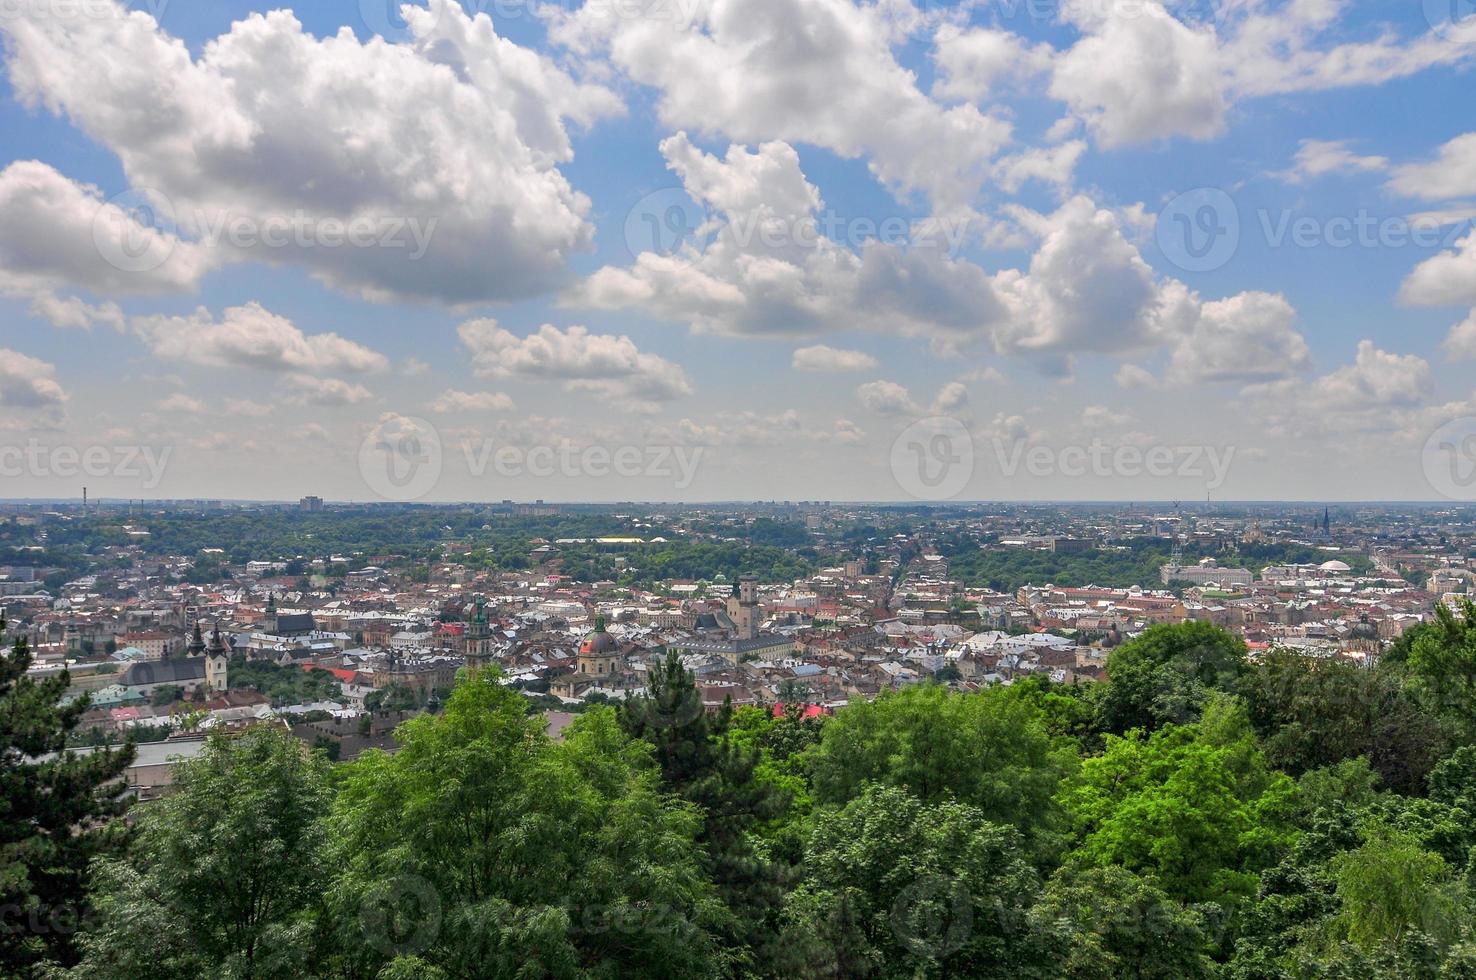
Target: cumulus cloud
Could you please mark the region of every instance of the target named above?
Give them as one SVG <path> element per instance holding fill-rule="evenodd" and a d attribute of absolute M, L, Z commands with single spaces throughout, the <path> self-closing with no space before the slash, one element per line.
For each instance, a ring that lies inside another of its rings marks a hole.
<path fill-rule="evenodd" d="M 429 410 L 439 414 L 462 413 L 483 413 L 512 411 L 515 406 L 510 396 L 505 393 L 488 391 L 468 392 L 452 389 L 447 389 L 429 404 Z"/>
<path fill-rule="evenodd" d="M 34 160 L 15 161 L 0 171 L 0 292 L 33 299 L 33 312 L 59 326 L 84 327 L 101 320 L 117 327 L 122 319 L 115 306 L 92 306 L 75 297 L 59 298 L 54 292 L 76 288 L 100 295 L 165 292 L 192 288 L 210 265 L 202 250 L 139 220 L 136 210 L 106 200 L 96 187 L 72 181 L 48 165 Z"/>
<path fill-rule="evenodd" d="M 921 409 L 907 388 L 894 382 L 882 380 L 861 384 L 856 390 L 857 398 L 868 411 L 884 417 L 921 414 Z"/>
<path fill-rule="evenodd" d="M 585 327 L 576 325 L 564 330 L 544 323 L 537 332 L 521 339 L 490 318 L 466 321 L 457 328 L 462 342 L 472 356 L 474 369 L 479 376 L 557 382 L 567 389 L 585 391 L 608 397 L 627 409 L 646 410 L 691 393 L 691 383 L 682 367 L 657 355 L 641 352 L 628 336 L 591 334 Z"/>
<path fill-rule="evenodd" d="M 334 378 L 327 378 L 295 373 L 284 380 L 283 385 L 288 390 L 287 401 L 294 405 L 303 406 L 334 407 L 361 404 L 372 399 L 372 393 L 362 385 Z"/>
<path fill-rule="evenodd" d="M 842 373 L 869 370 L 877 366 L 877 359 L 869 354 L 859 351 L 835 348 L 825 345 L 814 345 L 796 349 L 793 354 L 792 366 L 795 370 L 819 373 Z"/>
<path fill-rule="evenodd" d="M 293 323 L 254 302 L 225 309 L 218 320 L 203 307 L 188 316 L 159 316 L 137 317 L 130 320 L 130 327 L 158 357 L 214 368 L 250 368 L 262 370 L 322 373 L 364 373 L 385 370 L 389 361 L 379 353 L 334 333 L 306 334 Z"/>
<path fill-rule="evenodd" d="M 1386 352 L 1367 339 L 1359 341 L 1353 362 L 1306 382 L 1288 379 L 1247 386 L 1244 390 L 1251 411 L 1267 419 L 1272 435 L 1300 435 L 1346 431 L 1393 431 L 1403 428 L 1418 428 L 1432 391 L 1430 365 L 1417 355 Z"/>
<path fill-rule="evenodd" d="M 657 108 L 664 124 L 746 144 L 778 140 L 819 146 L 848 158 L 864 157 L 875 176 L 898 192 L 924 191 L 941 211 L 968 205 L 988 176 L 991 157 L 1010 140 L 1011 124 L 970 104 L 944 106 L 919 90 L 914 74 L 899 63 L 893 51 L 920 22 L 909 4 L 857 4 L 847 0 L 779 0 L 758 4 L 743 0 L 715 0 L 692 7 L 692 23 L 661 16 L 621 17 L 594 3 L 555 17 L 551 36 L 583 56 L 604 55 L 624 75 L 659 92 Z"/>
<path fill-rule="evenodd" d="M 198 399 L 183 393 L 175 393 L 161 400 L 156 407 L 160 412 L 188 414 L 204 414 L 207 410 L 205 404 Z"/>
<path fill-rule="evenodd" d="M 32 413 L 38 421 L 58 421 L 69 397 L 56 378 L 56 367 L 52 364 L 8 348 L 0 348 L 0 406 Z"/>
<path fill-rule="evenodd" d="M 213 260 L 245 258 L 302 265 L 334 287 L 376 298 L 405 298 L 459 303 L 533 295 L 560 282 L 568 254 L 591 246 L 588 200 L 573 189 L 557 167 L 573 159 L 568 124 L 585 125 L 622 109 L 616 97 L 604 87 L 578 83 L 547 58 L 498 36 L 487 15 L 467 16 L 453 0 L 428 0 L 427 7 L 403 7 L 410 37 L 404 43 L 360 42 L 348 27 L 321 39 L 306 31 L 289 10 L 249 15 L 201 47 L 198 57 L 146 13 L 99 1 L 90 17 L 56 17 L 36 4 L 2 20 L 12 89 L 23 102 L 64 116 L 118 156 L 131 186 L 167 207 L 186 239 L 210 243 Z M 165 262 L 162 285 L 191 281 L 195 271 L 186 248 L 174 267 Z"/>
<path fill-rule="evenodd" d="M 1304 338 L 1295 329 L 1296 311 L 1282 295 L 1259 292 L 1247 292 L 1222 300 L 1198 304 L 1192 325 L 1175 343 L 1167 375 L 1172 383 L 1191 384 L 1218 381 L 1253 382 L 1270 380 L 1305 370 L 1310 364 L 1310 351 Z"/>
<path fill-rule="evenodd" d="M 1426 162 L 1406 164 L 1394 167 L 1389 183 L 1390 189 L 1406 197 L 1428 200 L 1443 200 L 1476 194 L 1476 131 L 1456 137 L 1440 147 L 1434 159 Z"/>
<path fill-rule="evenodd" d="M 1452 249 L 1446 250 L 1418 264 L 1400 285 L 1400 297 L 1402 301 L 1416 305 L 1439 306 L 1443 305 L 1476 304 L 1476 230 L 1459 239 Z"/>
<path fill-rule="evenodd" d="M 1221 134 L 1234 104 L 1249 98 L 1379 83 L 1408 76 L 1435 66 L 1467 63 L 1476 49 L 1476 23 L 1466 20 L 1446 25 L 1444 30 L 1406 36 L 1385 30 L 1372 40 L 1345 41 L 1340 27 L 1349 3 L 1339 2 L 1222 5 L 1217 22 L 1172 13 L 1192 7 L 1149 0 L 1135 4 L 1104 4 L 1081 0 L 1063 5 L 1063 18 L 1079 30 L 1080 39 L 1054 59 L 1049 91 L 1086 123 L 1100 144 L 1109 147 L 1180 136 L 1203 139 Z"/>

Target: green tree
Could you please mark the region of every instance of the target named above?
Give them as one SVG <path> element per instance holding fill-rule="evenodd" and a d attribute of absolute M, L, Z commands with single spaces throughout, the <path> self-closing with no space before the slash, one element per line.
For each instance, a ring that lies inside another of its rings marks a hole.
<path fill-rule="evenodd" d="M 65 705 L 60 703 L 71 681 L 66 670 L 41 679 L 28 675 L 33 658 L 25 638 L 20 636 L 0 659 L 0 909 L 5 909 L 4 938 L 0 943 L 0 975 L 25 975 L 48 962 L 68 965 L 77 959 L 73 938 L 76 923 L 87 914 L 86 878 L 89 861 L 121 844 L 120 835 L 107 822 L 124 810 L 122 774 L 134 757 L 133 744 L 79 755 L 65 749 L 89 701 L 84 697 Z M 0 636 L 6 623 L 0 617 Z"/>
<path fill-rule="evenodd" d="M 1063 776 L 1075 767 L 1074 751 L 1067 739 L 1053 740 L 1046 730 L 1041 711 L 1028 699 L 1000 686 L 969 694 L 953 693 L 938 685 L 917 685 L 862 703 L 853 703 L 825 724 L 819 745 L 809 754 L 815 800 L 837 806 L 857 797 L 870 782 L 902 787 L 927 804 L 954 798 L 978 808 L 989 821 L 1013 827 L 1025 835 L 1036 852 L 1051 844 L 1062 827 L 1053 799 Z"/>
<path fill-rule="evenodd" d="M 723 955 L 710 936 L 725 915 L 703 874 L 695 837 L 701 826 L 699 813 L 663 792 L 650 746 L 624 736 L 608 707 L 586 712 L 554 744 L 524 708 L 523 697 L 484 672 L 463 679 L 450 696 L 442 714 L 416 717 L 400 728 L 401 750 L 392 756 L 374 750 L 341 767 L 342 787 L 334 808 L 335 865 L 342 869 L 332 890 L 341 972 L 358 975 L 431 976 L 626 976 L 683 977 L 717 972 Z"/>
<path fill-rule="evenodd" d="M 86 954 L 78 972 L 85 977 L 296 977 L 313 961 L 318 907 L 327 878 L 323 821 L 330 802 L 326 761 L 280 729 L 262 725 L 236 737 L 212 733 L 199 757 L 177 764 L 172 793 L 142 811 L 136 840 L 126 856 L 100 862 L 96 868 L 99 921 L 81 940 Z"/>
<path fill-rule="evenodd" d="M 1102 686 L 1098 707 L 1099 724 L 1104 733 L 1123 734 L 1134 728 L 1149 731 L 1168 723 L 1185 724 L 1196 721 L 1211 691 L 1237 693 L 1248 668 L 1245 643 L 1239 638 L 1209 623 L 1193 621 L 1181 624 L 1152 626 L 1137 638 L 1115 649 L 1108 659 L 1107 672 L 1112 683 Z"/>
<path fill-rule="evenodd" d="M 1362 846 L 1337 856 L 1331 863 L 1342 911 L 1335 921 L 1342 936 L 1366 953 L 1385 946 L 1396 946 L 1413 929 L 1448 941 L 1455 938 L 1465 898 L 1464 887 L 1454 879 L 1444 859 L 1422 847 L 1415 837 L 1379 826 Z"/>
<path fill-rule="evenodd" d="M 1069 951 L 1063 974 L 1077 980 L 1113 980 L 1127 976 L 1139 980 L 1188 980 L 1213 976 L 1214 964 L 1210 956 L 1209 924 L 1199 909 L 1182 905 L 1168 896 L 1151 880 L 1114 865 L 1100 868 L 1063 868 L 1047 883 L 1043 897 L 1032 913 L 1043 924 L 1065 924 L 1069 929 Z"/>
<path fill-rule="evenodd" d="M 1287 776 L 1268 770 L 1240 703 L 1222 698 L 1209 702 L 1203 721 L 1193 726 L 1168 725 L 1150 735 L 1135 730 L 1122 737 L 1110 736 L 1104 755 L 1083 761 L 1079 782 L 1062 793 L 1063 803 L 1072 816 L 1080 842 L 1070 861 L 1100 867 L 1114 865 L 1156 876 L 1164 889 L 1178 900 L 1234 902 L 1256 894 L 1257 872 L 1275 862 L 1294 834 L 1289 821 L 1295 786 Z"/>
<path fill-rule="evenodd" d="M 1021 837 L 1014 829 L 989 822 L 980 809 L 960 802 L 925 803 L 901 788 L 871 784 L 845 806 L 818 814 L 805 852 L 804 877 L 788 900 L 779 971 L 782 975 L 816 975 L 822 970 L 842 976 L 1043 978 L 1060 976 L 1060 939 L 1054 928 L 1038 929 L 1029 912 L 1039 893 L 1037 876 L 1024 855 Z"/>
<path fill-rule="evenodd" d="M 421 700 L 416 691 L 401 682 L 393 682 L 368 693 L 365 698 L 365 708 L 372 712 L 383 710 L 395 712 L 415 711 L 421 705 Z"/>
<path fill-rule="evenodd" d="M 709 874 L 733 915 L 730 941 L 748 956 L 759 957 L 783 894 L 781 883 L 784 869 L 758 850 L 752 836 L 762 825 L 781 816 L 790 801 L 778 783 L 758 778 L 757 771 L 761 758 L 759 748 L 728 737 L 733 713 L 729 704 L 711 715 L 706 711 L 692 675 L 673 652 L 651 669 L 646 694 L 621 703 L 618 716 L 625 732 L 652 745 L 665 787 L 697 806 L 704 819 L 698 836 Z"/>
<path fill-rule="evenodd" d="M 1263 739 L 1268 762 L 1294 776 L 1364 755 L 1385 785 L 1401 793 L 1422 793 L 1428 774 L 1441 752 L 1446 737 L 1438 721 L 1424 712 L 1392 673 L 1364 669 L 1344 660 L 1312 657 L 1282 650 L 1265 655 L 1247 677 L 1245 688 L 1251 719 Z"/>

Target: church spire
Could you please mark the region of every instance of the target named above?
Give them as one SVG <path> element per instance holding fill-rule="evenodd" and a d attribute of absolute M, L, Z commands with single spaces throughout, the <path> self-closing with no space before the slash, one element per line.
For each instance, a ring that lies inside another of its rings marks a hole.
<path fill-rule="evenodd" d="M 195 657 L 203 656 L 206 650 L 206 644 L 202 635 L 200 623 L 197 618 L 192 635 L 187 647 L 188 656 Z"/>

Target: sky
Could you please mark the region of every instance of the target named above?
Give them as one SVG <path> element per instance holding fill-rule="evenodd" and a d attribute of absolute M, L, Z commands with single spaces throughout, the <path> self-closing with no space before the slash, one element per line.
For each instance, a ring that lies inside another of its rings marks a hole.
<path fill-rule="evenodd" d="M 91 497 L 376 500 L 1463 500 L 1476 499 L 1476 115 L 1470 95 L 1476 8 L 1469 0 L 999 0 L 942 4 L 933 0 L 465 0 L 320 2 L 299 9 L 203 0 L 5 0 L 0 18 L 0 498 Z"/>

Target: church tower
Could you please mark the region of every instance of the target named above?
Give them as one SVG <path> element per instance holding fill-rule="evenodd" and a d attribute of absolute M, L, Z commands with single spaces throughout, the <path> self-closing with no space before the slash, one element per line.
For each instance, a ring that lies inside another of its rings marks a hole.
<path fill-rule="evenodd" d="M 209 691 L 223 691 L 227 689 L 227 676 L 229 653 L 217 623 L 211 633 L 209 644 L 205 649 L 205 685 Z M 195 642 L 200 639 L 200 631 L 197 623 L 195 634 L 191 644 L 192 650 Z"/>
<path fill-rule="evenodd" d="M 493 641 L 485 610 L 485 598 L 479 594 L 474 601 L 474 609 L 465 636 L 465 655 L 468 661 L 482 661 L 493 656 Z"/>
<path fill-rule="evenodd" d="M 753 575 L 744 575 L 740 577 L 734 596 L 730 596 L 727 606 L 727 613 L 735 628 L 739 639 L 752 639 L 757 636 L 760 617 L 757 594 L 757 577 Z"/>
<path fill-rule="evenodd" d="M 207 649 L 205 641 L 202 635 L 201 627 L 197 619 L 194 627 L 193 632 L 186 648 L 186 654 L 187 658 L 196 658 L 204 656 Z"/>
<path fill-rule="evenodd" d="M 270 592 L 268 598 L 261 625 L 261 632 L 272 635 L 277 634 L 279 622 L 278 613 L 274 592 Z"/>

